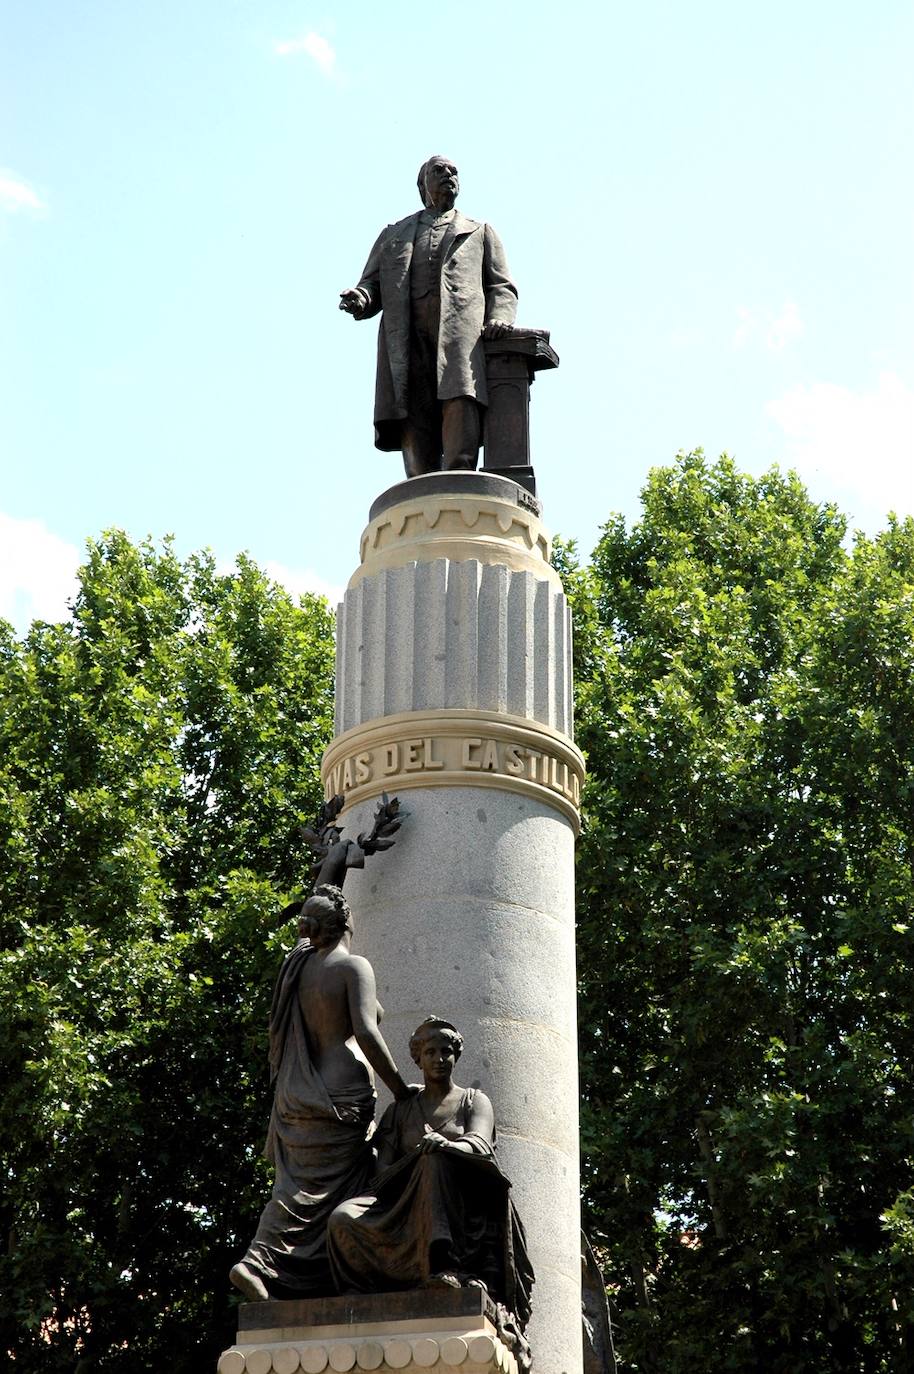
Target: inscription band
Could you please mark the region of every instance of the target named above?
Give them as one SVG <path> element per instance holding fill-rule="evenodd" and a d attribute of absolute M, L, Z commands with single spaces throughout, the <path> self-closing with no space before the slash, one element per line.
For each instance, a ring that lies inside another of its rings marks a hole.
<path fill-rule="evenodd" d="M 456 709 L 401 713 L 363 723 L 336 737 L 324 754 L 321 773 L 326 798 L 342 793 L 350 804 L 384 793 L 425 786 L 486 786 L 520 792 L 557 808 L 579 832 L 580 795 L 585 773 L 584 758 L 567 736 L 527 718 L 491 714 L 485 711 Z"/>

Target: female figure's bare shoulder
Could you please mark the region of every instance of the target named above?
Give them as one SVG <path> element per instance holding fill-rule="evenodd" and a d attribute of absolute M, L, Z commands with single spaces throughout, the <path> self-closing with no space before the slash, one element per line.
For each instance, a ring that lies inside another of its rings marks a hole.
<path fill-rule="evenodd" d="M 361 983 L 369 981 L 375 983 L 373 967 L 367 958 L 347 951 L 344 967 L 348 978 Z"/>

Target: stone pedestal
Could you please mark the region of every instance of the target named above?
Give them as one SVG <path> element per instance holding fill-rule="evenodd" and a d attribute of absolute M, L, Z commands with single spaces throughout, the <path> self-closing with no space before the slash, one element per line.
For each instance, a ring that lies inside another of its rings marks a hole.
<path fill-rule="evenodd" d="M 489 399 L 486 411 L 484 442 L 484 470 L 515 480 L 535 496 L 535 477 L 530 461 L 529 413 L 530 388 L 537 371 L 558 367 L 559 359 L 549 342 L 549 333 L 545 330 L 515 329 L 502 338 L 485 342 L 487 380 Z"/>
<path fill-rule="evenodd" d="M 479 1290 L 467 1289 L 456 1291 L 426 1291 L 306 1301 L 271 1302 L 241 1305 L 236 1343 L 220 1356 L 217 1374 L 320 1374 L 324 1371 L 379 1370 L 461 1372 L 465 1374 L 519 1374 L 515 1355 L 498 1333 L 492 1305 Z"/>
<path fill-rule="evenodd" d="M 501 1165 L 512 1180 L 536 1275 L 530 1338 L 537 1374 L 581 1374 L 578 1118 L 573 852 L 584 763 L 573 743 L 570 616 L 535 501 L 516 484 L 490 474 L 441 473 L 403 483 L 377 500 L 338 619 L 337 735 L 324 757 L 323 775 L 327 796 L 342 792 L 348 801 L 341 820 L 350 836 L 368 830 L 380 793 L 397 794 L 410 814 L 390 855 L 348 875 L 346 889 L 356 922 L 354 950 L 372 960 L 385 1013 L 384 1036 L 407 1075 L 409 1033 L 430 1013 L 458 1024 L 467 1042 L 455 1076 L 463 1086 L 480 1086 L 495 1102 Z"/>

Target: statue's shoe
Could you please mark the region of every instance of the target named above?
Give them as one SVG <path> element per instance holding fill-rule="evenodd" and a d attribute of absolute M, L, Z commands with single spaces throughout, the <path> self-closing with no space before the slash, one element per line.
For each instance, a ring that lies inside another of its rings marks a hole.
<path fill-rule="evenodd" d="M 438 1287 L 461 1288 L 461 1283 L 457 1275 L 452 1272 L 447 1271 L 431 1275 L 424 1286 L 432 1288 Z"/>
<path fill-rule="evenodd" d="M 251 1301 L 269 1301 L 269 1294 L 261 1279 L 242 1261 L 232 1267 L 229 1276 L 231 1283 L 237 1288 Z"/>

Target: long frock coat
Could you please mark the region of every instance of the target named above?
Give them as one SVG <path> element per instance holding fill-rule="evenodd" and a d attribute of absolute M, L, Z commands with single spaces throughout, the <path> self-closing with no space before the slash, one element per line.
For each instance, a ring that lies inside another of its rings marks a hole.
<path fill-rule="evenodd" d="M 446 230 L 441 252 L 440 317 L 437 363 L 437 393 L 439 401 L 467 395 L 486 405 L 488 400 L 482 330 L 489 321 L 515 322 L 518 292 L 509 275 L 502 243 L 490 225 L 472 220 L 456 211 Z M 387 452 L 401 449 L 402 422 L 409 413 L 408 380 L 410 340 L 410 295 L 409 272 L 421 210 L 385 228 L 375 242 L 357 287 L 366 295 L 366 304 L 354 317 L 364 320 L 384 311 L 379 329 L 374 421 L 376 447 Z"/>

